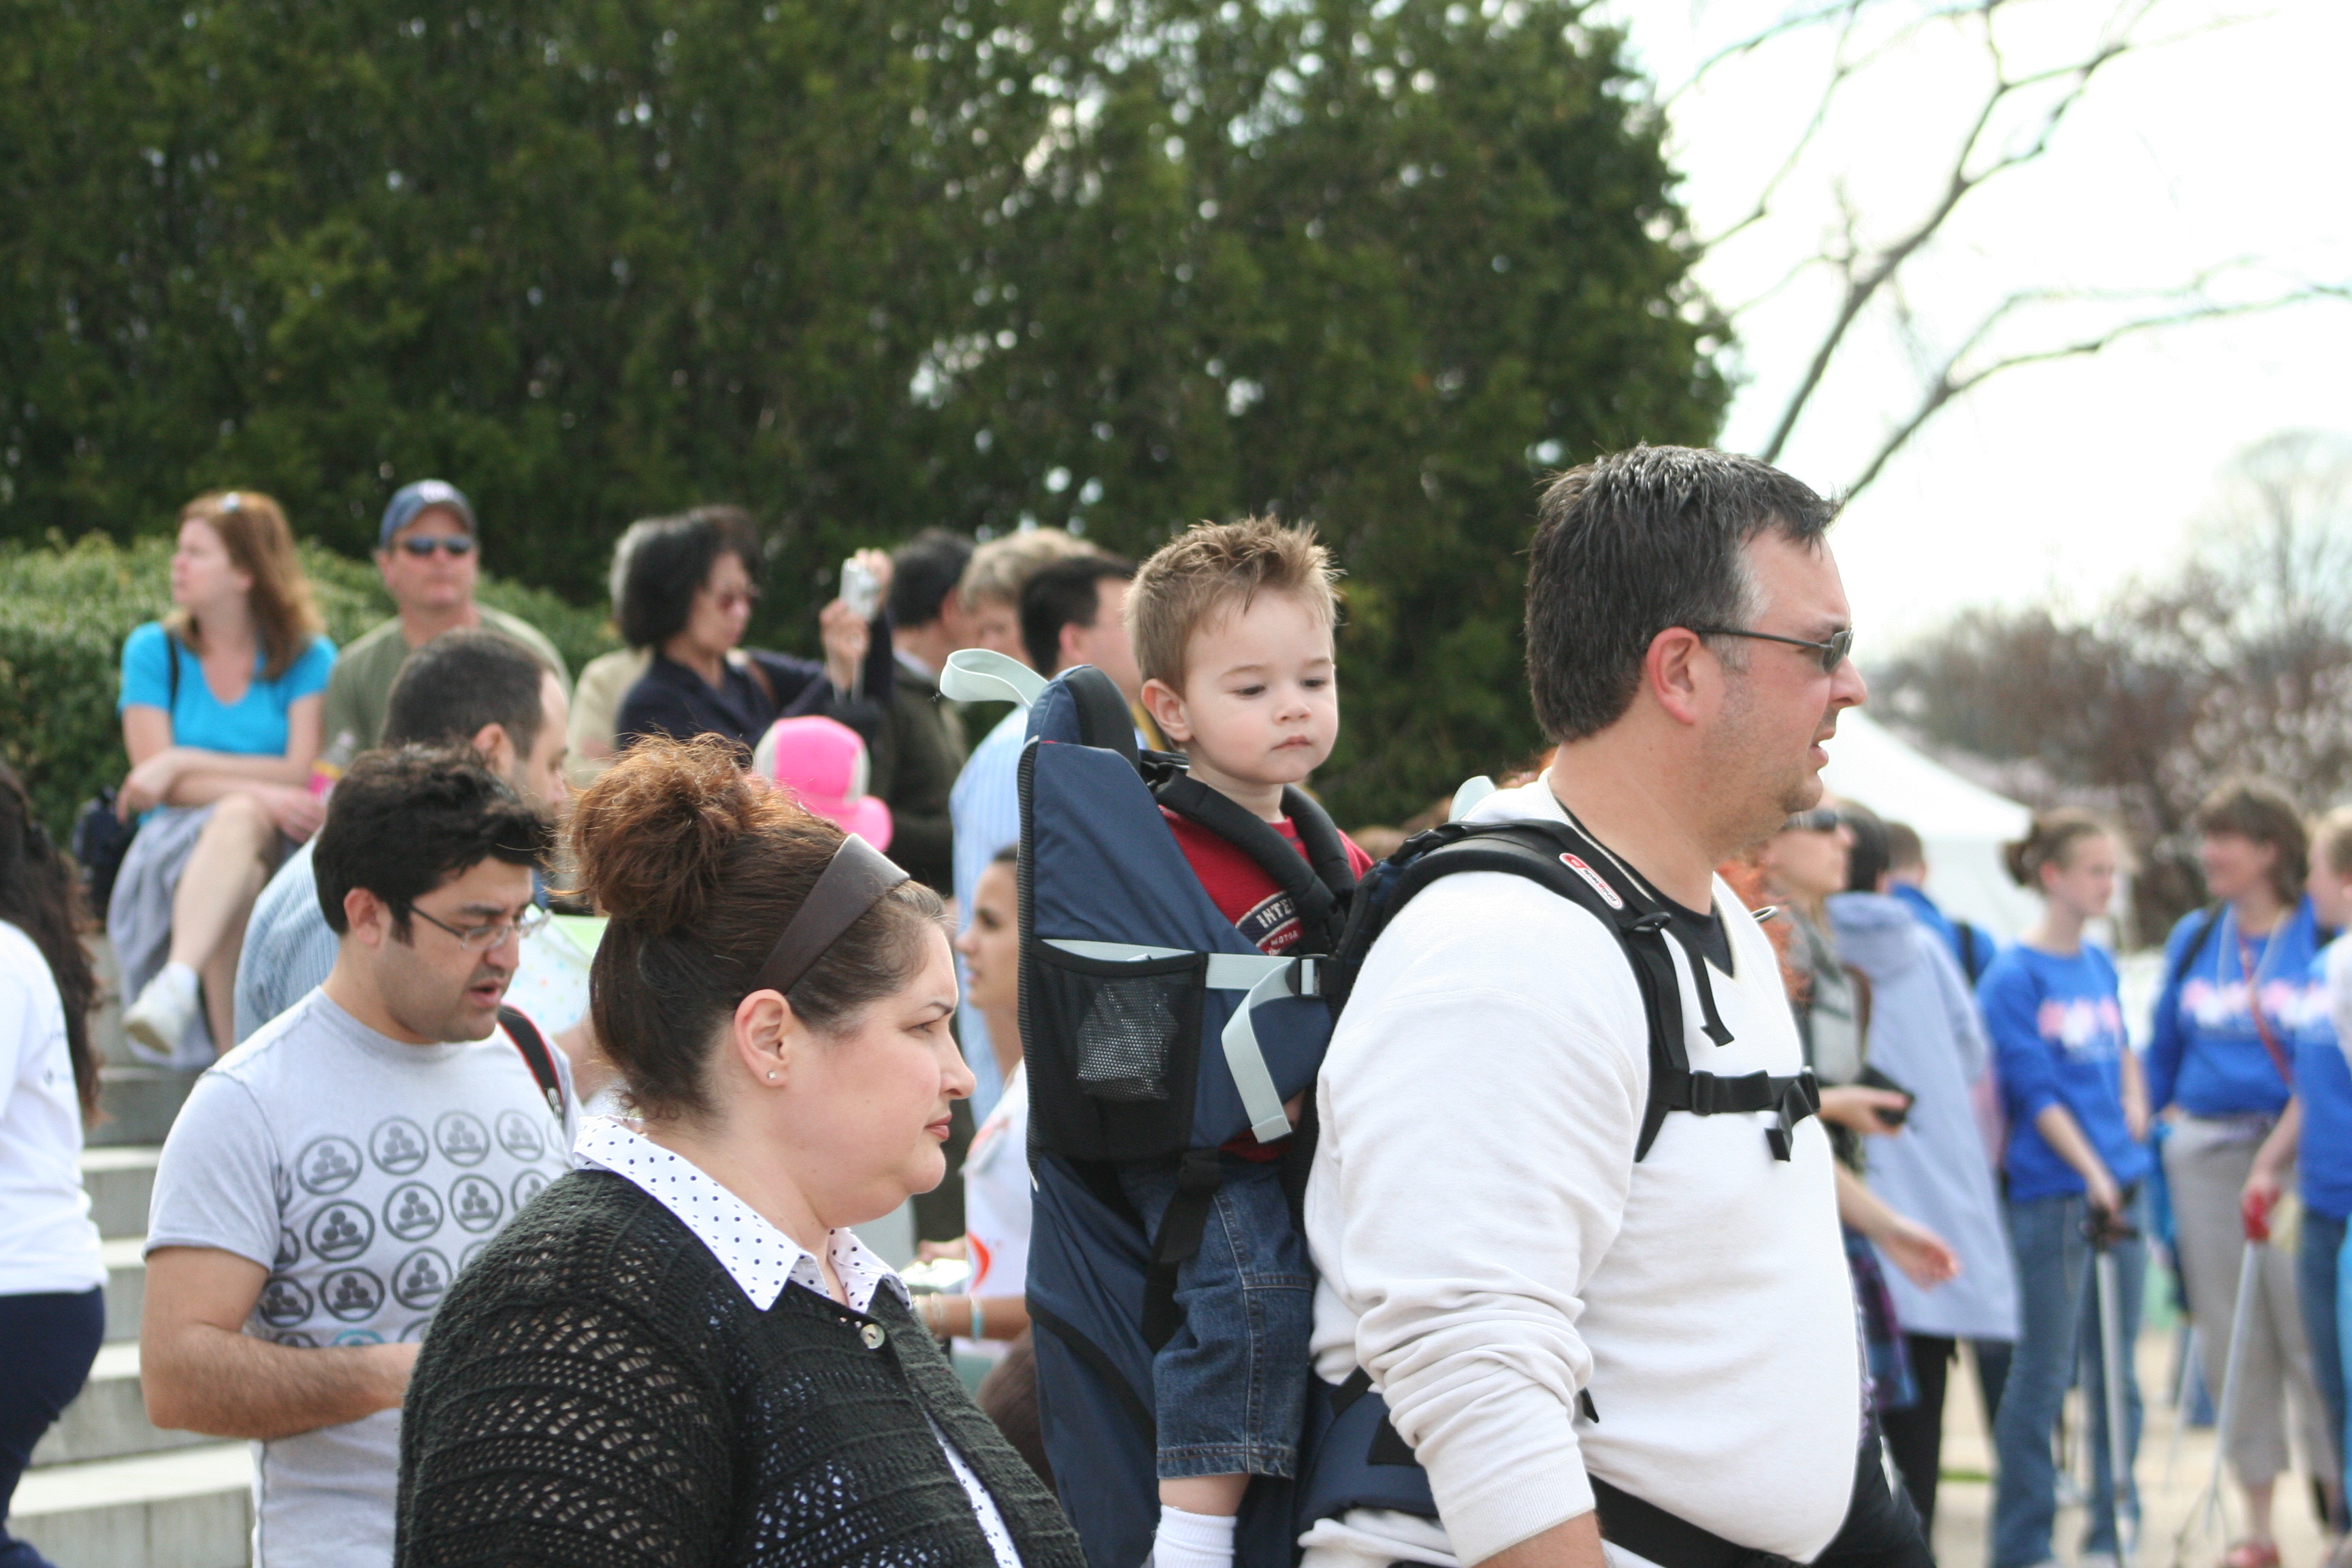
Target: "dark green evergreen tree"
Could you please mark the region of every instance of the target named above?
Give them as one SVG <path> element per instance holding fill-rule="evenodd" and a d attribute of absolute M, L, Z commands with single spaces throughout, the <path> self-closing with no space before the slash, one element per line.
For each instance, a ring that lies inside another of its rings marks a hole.
<path fill-rule="evenodd" d="M 600 594 L 609 544 L 632 517 L 721 498 L 751 505 L 779 542 L 763 630 L 796 644 L 845 551 L 936 523 L 1003 531 L 1034 518 L 1140 553 L 1188 521 L 1267 508 L 1319 523 L 1349 568 L 1343 748 L 1321 783 L 1344 821 L 1402 816 L 1470 772 L 1503 767 L 1538 744 L 1517 665 L 1520 562 L 1539 470 L 1631 442 L 1707 439 L 1724 401 L 1654 114 L 1615 36 L 1568 0 L 1317 0 L 1285 7 L 1187 0 L 0 0 L 0 539 L 155 532 L 197 488 L 234 482 L 278 493 L 304 531 L 356 553 L 395 483 L 438 472 L 477 497 L 492 568 L 587 600 Z"/>

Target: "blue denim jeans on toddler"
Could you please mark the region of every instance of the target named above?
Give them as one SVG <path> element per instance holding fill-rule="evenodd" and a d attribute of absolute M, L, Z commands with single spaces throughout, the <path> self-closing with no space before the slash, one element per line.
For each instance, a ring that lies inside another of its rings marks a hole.
<path fill-rule="evenodd" d="M 1255 1163 L 1227 1155 L 1196 1254 L 1179 1267 L 1175 1297 L 1182 1321 L 1153 1360 L 1159 1477 L 1164 1479 L 1232 1474 L 1294 1477 L 1307 1405 L 1313 1280 L 1303 1239 L 1293 1218 L 1278 1164 Z M 1155 1244 L 1178 1185 L 1179 1167 L 1171 1163 L 1118 1167 L 1120 1185 Z"/>
<path fill-rule="evenodd" d="M 2089 1286 L 2092 1251 L 2084 1229 L 2088 1211 L 2084 1197 L 2077 1194 L 2010 1203 L 2007 1209 L 2020 1289 L 2021 1332 L 1994 1424 L 1998 1477 L 1992 1527 L 1991 1568 L 2024 1568 L 2050 1561 L 2055 1509 L 2053 1435 L 2066 1392 L 2078 1369 L 2085 1405 L 2084 1438 L 2094 1451 L 2095 1486 L 2082 1552 L 2117 1554 L 2099 1322 Z M 2123 1342 L 2137 1344 L 2147 1261 L 2146 1242 L 2136 1240 L 2115 1247 Z M 2128 1354 L 2125 1356 L 2126 1456 L 2137 1456 L 2142 1421 L 2141 1401 Z M 2146 1204 L 2136 1194 L 2126 1214 L 2129 1223 L 2145 1233 Z M 2139 1501 L 2126 1477 L 2126 1506 L 2136 1511 Z"/>

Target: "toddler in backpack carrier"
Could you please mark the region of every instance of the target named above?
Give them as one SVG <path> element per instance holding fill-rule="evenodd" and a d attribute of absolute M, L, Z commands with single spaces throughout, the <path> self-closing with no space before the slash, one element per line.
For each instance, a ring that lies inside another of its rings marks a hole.
<path fill-rule="evenodd" d="M 1307 1417 L 1313 1278 L 1290 1189 L 1302 1173 L 1291 1133 L 1329 1021 L 1307 981 L 1217 951 L 1087 955 L 1040 925 L 1031 1015 L 1024 1022 L 1039 1114 L 1035 1151 L 1088 1163 L 1099 1197 L 1139 1221 L 1150 1259 L 1140 1307 L 1140 1344 L 1150 1350 L 1150 1422 L 1160 1509 L 1150 1552 L 1155 1568 L 1227 1568 L 1235 1554 L 1235 1521 L 1254 1478 L 1295 1478 Z M 1276 958 L 1328 953 L 1356 879 L 1371 863 L 1297 786 L 1329 755 L 1338 724 L 1331 640 L 1336 611 L 1328 557 L 1307 531 L 1256 521 L 1196 527 L 1146 561 L 1129 593 L 1128 613 L 1148 710 L 1185 762 L 1145 765 L 1160 818 L 1191 878 L 1248 948 Z M 1204 992 L 1234 987 L 1216 972 L 1245 962 L 1288 985 L 1283 996 L 1255 988 L 1241 1007 L 1270 1033 L 1240 1059 L 1202 1016 Z M 1278 1038 L 1283 1008 L 1311 1009 L 1319 1022 L 1308 1060 Z M 1024 800 L 1032 834 L 1050 834 L 1042 796 Z M 1040 1228 L 1055 1228 L 1055 1203 L 1040 1197 Z M 1114 1552 L 1098 1538 L 1087 1542 L 1097 1568 Z M 1238 1091 L 1238 1118 L 1209 1108 Z M 1033 877 L 1055 874 L 1041 849 Z"/>

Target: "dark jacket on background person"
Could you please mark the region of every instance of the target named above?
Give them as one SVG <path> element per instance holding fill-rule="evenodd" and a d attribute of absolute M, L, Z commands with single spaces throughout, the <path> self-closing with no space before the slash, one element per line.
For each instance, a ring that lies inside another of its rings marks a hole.
<path fill-rule="evenodd" d="M 949 805 L 950 789 L 970 752 L 960 705 L 941 699 L 935 673 L 925 673 L 903 659 L 897 661 L 893 696 L 871 750 L 869 792 L 887 803 L 894 821 L 890 857 L 918 879 L 945 897 L 953 896 L 952 829 Z"/>
<path fill-rule="evenodd" d="M 702 733 L 719 733 L 751 749 L 778 718 L 819 715 L 833 718 L 857 731 L 872 747 L 882 728 L 894 689 L 896 663 L 886 621 L 877 618 L 871 649 L 863 666 L 863 691 L 853 697 L 835 691 L 821 662 L 757 649 L 743 649 L 744 661 L 728 660 L 720 686 L 713 688 L 694 670 L 659 652 L 623 700 L 616 718 L 615 749 L 624 751 L 635 740 L 651 733 L 687 742 Z"/>

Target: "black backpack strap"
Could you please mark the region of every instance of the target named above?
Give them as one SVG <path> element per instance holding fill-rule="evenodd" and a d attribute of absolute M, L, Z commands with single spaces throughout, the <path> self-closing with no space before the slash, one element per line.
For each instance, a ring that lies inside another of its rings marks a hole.
<path fill-rule="evenodd" d="M 564 1116 L 564 1096 L 561 1079 L 550 1053 L 550 1047 L 534 1024 L 520 1010 L 501 1005 L 497 1018 L 525 1061 L 551 1111 L 560 1120 Z"/>
<path fill-rule="evenodd" d="M 1270 825 L 1227 796 L 1182 773 L 1174 773 L 1152 784 L 1153 793 L 1160 805 L 1241 849 L 1291 899 L 1307 933 L 1335 933 L 1341 913 L 1339 899 L 1320 875 Z"/>
<path fill-rule="evenodd" d="M 1216 1149 L 1193 1149 L 1181 1155 L 1177 1190 L 1162 1216 L 1146 1275 L 1140 1332 L 1155 1355 L 1171 1339 L 1183 1319 L 1175 1297 L 1181 1264 L 1197 1255 L 1205 1229 L 1205 1221 L 1222 1185 L 1223 1158 Z"/>
<path fill-rule="evenodd" d="M 2168 973 L 2164 989 L 2168 991 L 2177 990 L 2192 966 L 2199 952 L 2212 934 L 2219 921 L 2223 907 L 2218 900 L 2204 908 L 2186 943 Z"/>
<path fill-rule="evenodd" d="M 1343 906 L 1351 898 L 1358 880 L 1345 838 L 1318 800 L 1296 786 L 1285 786 L 1282 797 L 1283 809 L 1296 828 L 1307 862 L 1318 879 Z"/>
<path fill-rule="evenodd" d="M 1783 1078 L 1759 1072 L 1731 1078 L 1692 1070 L 1678 980 L 1666 940 L 1673 924 L 1667 910 L 1595 842 L 1571 825 L 1530 819 L 1492 824 L 1449 824 L 1419 837 L 1395 858 L 1407 863 L 1392 891 L 1374 909 L 1355 910 L 1343 952 L 1358 963 L 1378 931 L 1411 899 L 1440 878 L 1465 871 L 1489 870 L 1521 876 L 1584 908 L 1617 935 L 1635 975 L 1649 1036 L 1650 1089 L 1636 1145 L 1636 1162 L 1646 1156 L 1670 1112 L 1680 1110 L 1701 1116 L 1768 1110 L 1778 1112 L 1767 1140 L 1776 1160 L 1790 1159 L 1795 1125 L 1819 1110 L 1818 1089 L 1809 1070 Z M 1705 958 L 1685 942 L 1706 1037 L 1719 1047 L 1733 1038 L 1717 1008 Z"/>

